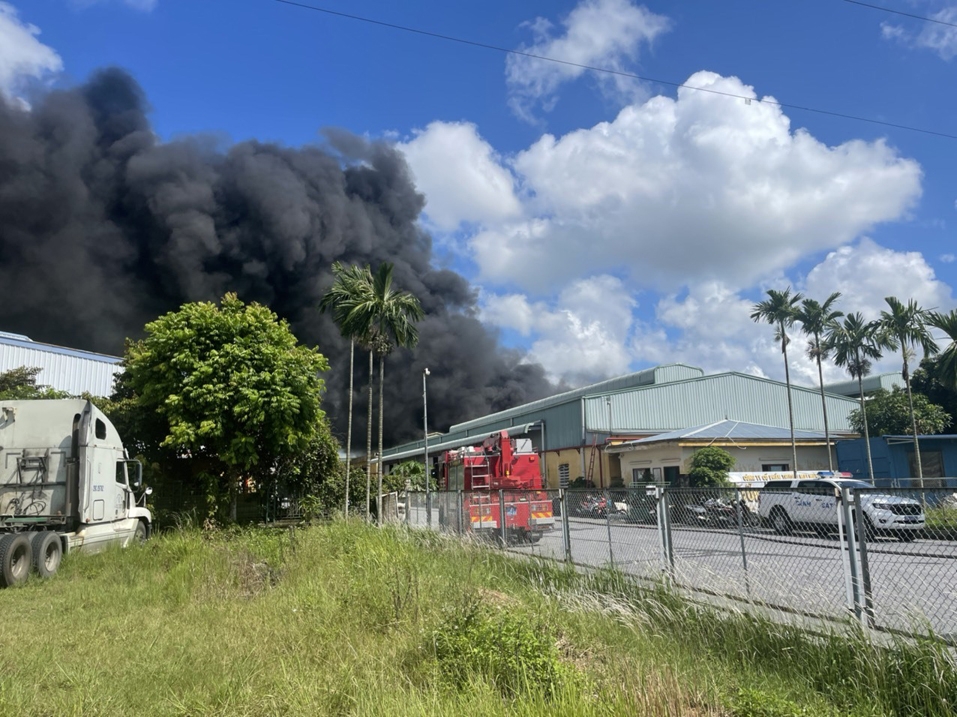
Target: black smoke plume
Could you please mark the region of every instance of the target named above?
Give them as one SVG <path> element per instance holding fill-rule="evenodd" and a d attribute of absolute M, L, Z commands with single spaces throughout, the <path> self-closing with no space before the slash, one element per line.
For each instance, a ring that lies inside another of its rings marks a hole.
<path fill-rule="evenodd" d="M 349 349 L 328 316 L 318 314 L 317 303 L 330 284 L 333 261 L 376 265 L 393 261 L 397 285 L 416 294 L 427 312 L 416 351 L 395 351 L 386 363 L 387 443 L 422 435 L 422 368 L 429 366 L 429 428 L 444 429 L 454 423 L 552 393 L 540 366 L 521 363 L 521 355 L 499 348 L 496 337 L 475 318 L 475 294 L 462 275 L 431 266 L 431 238 L 415 223 L 423 206 L 402 156 L 386 144 L 366 141 L 340 131 L 327 133 L 328 146 L 293 148 L 248 141 L 223 149 L 202 136 L 161 143 L 152 132 L 141 88 L 126 72 L 108 68 L 78 88 L 46 94 L 29 112 L 0 99 L 0 310 L 0 329 L 72 347 L 120 355 L 125 337 L 140 337 L 145 323 L 189 300 L 215 300 L 233 290 L 244 300 L 264 303 L 289 321 L 301 341 L 318 346 L 331 362 L 325 405 L 339 435 L 345 436 Z M 356 446 L 364 444 L 365 372 L 357 376 Z M 367 358 L 357 352 L 357 366 L 367 366 Z"/>

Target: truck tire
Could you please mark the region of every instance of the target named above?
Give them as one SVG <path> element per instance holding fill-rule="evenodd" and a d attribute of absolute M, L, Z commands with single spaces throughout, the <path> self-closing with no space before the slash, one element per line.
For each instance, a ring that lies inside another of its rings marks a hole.
<path fill-rule="evenodd" d="M 19 584 L 26 580 L 32 564 L 32 550 L 29 537 L 25 534 L 8 534 L 0 538 L 0 586 L 9 587 Z"/>
<path fill-rule="evenodd" d="M 32 534 L 31 543 L 33 555 L 33 566 L 37 574 L 42 578 L 49 578 L 56 574 L 62 560 L 62 544 L 58 535 L 50 530 Z"/>
<path fill-rule="evenodd" d="M 779 506 L 775 506 L 772 510 L 770 516 L 770 523 L 775 532 L 782 535 L 789 535 L 793 530 L 793 524 L 786 511 Z"/>
<path fill-rule="evenodd" d="M 133 541 L 134 544 L 141 544 L 145 543 L 148 537 L 148 530 L 146 525 L 142 520 L 138 520 L 137 525 L 134 532 Z"/>

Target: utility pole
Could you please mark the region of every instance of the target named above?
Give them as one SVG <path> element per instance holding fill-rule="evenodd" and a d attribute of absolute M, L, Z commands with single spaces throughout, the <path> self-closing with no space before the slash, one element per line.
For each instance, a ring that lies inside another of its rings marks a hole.
<path fill-rule="evenodd" d="M 427 404 L 427 378 L 430 374 L 429 368 L 425 367 L 423 371 L 423 415 L 424 437 L 424 466 L 426 493 L 427 526 L 431 528 L 431 498 L 430 481 L 429 460 L 428 437 Z"/>

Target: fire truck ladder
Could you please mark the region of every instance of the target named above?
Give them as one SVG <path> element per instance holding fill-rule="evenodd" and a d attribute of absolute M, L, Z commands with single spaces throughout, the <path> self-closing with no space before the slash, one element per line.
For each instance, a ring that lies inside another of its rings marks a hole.
<path fill-rule="evenodd" d="M 589 462 L 588 472 L 586 477 L 588 482 L 592 484 L 597 448 L 598 437 L 596 433 L 593 437 L 593 442 Z"/>
<path fill-rule="evenodd" d="M 487 456 L 483 458 L 482 462 L 473 466 L 471 472 L 471 484 L 473 489 L 478 488 L 489 488 L 491 473 L 490 464 Z"/>

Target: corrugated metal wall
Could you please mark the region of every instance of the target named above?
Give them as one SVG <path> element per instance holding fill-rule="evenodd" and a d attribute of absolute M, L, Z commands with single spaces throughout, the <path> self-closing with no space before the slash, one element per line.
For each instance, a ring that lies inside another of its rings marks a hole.
<path fill-rule="evenodd" d="M 42 369 L 37 383 L 77 395 L 87 392 L 97 396 L 109 396 L 112 392 L 114 376 L 121 371 L 118 358 L 52 347 L 46 344 L 2 339 L 0 343 L 0 372 L 21 367 L 38 367 Z"/>
<path fill-rule="evenodd" d="M 788 427 L 786 387 L 783 383 L 739 373 L 725 373 L 684 381 L 611 394 L 611 432 L 667 431 L 707 424 L 727 418 L 764 425 Z M 812 389 L 792 386 L 795 429 L 823 431 L 823 419 L 820 394 Z M 832 430 L 850 430 L 849 413 L 859 406 L 855 400 L 827 395 L 829 425 Z M 608 412 L 606 396 L 586 397 L 586 425 L 589 430 L 608 431 Z"/>

